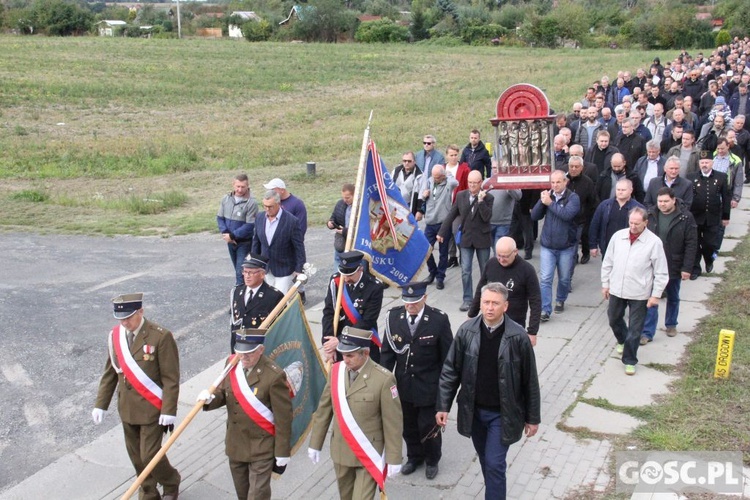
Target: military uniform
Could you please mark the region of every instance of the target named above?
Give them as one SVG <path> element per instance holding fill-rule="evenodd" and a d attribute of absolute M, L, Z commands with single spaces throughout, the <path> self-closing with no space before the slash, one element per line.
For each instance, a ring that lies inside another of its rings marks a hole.
<path fill-rule="evenodd" d="M 159 424 L 160 415 L 176 416 L 180 377 L 179 358 L 176 342 L 171 332 L 145 318 L 139 329 L 134 331 L 135 335 L 130 350 L 136 363 L 150 379 L 163 390 L 161 411 L 143 397 L 128 381 L 122 373 L 111 346 L 99 387 L 95 407 L 104 410 L 108 408 L 116 388 L 118 392 L 118 410 L 123 425 L 127 452 L 138 475 L 145 468 L 161 447 L 165 428 Z M 163 485 L 165 495 L 177 495 L 181 478 L 179 473 L 171 465 L 165 455 L 159 462 L 152 472 L 142 483 L 140 496 L 141 500 L 159 499 L 160 495 L 156 488 L 157 482 Z"/>
<path fill-rule="evenodd" d="M 444 312 L 429 306 L 425 305 L 418 320 L 416 320 L 414 334 L 410 330 L 410 319 L 405 306 L 396 307 L 389 311 L 382 348 L 381 363 L 386 369 L 394 371 L 398 384 L 398 390 L 404 418 L 403 435 L 407 448 L 407 462 L 416 465 L 426 462 L 427 466 L 436 466 L 441 458 L 441 434 L 422 443 L 421 439 L 429 434 L 435 425 L 435 406 L 441 369 L 453 339 L 449 318 Z M 403 473 L 409 473 L 407 468 Z"/>
<path fill-rule="evenodd" d="M 706 178 L 700 171 L 693 181 L 693 191 L 694 195 L 691 210 L 697 225 L 699 247 L 693 268 L 693 275 L 700 274 L 701 270 L 700 261 L 702 255 L 708 271 L 713 266 L 713 253 L 718 251 L 722 235 L 721 229 L 723 220 L 729 220 L 731 207 L 731 195 L 726 174 L 713 170 Z"/>
<path fill-rule="evenodd" d="M 262 282 L 255 295 L 245 303 L 246 295 L 250 293 L 251 289 L 246 285 L 235 286 L 232 291 L 230 308 L 231 310 L 231 336 L 230 345 L 233 353 L 235 344 L 235 337 L 234 333 L 241 328 L 259 328 L 262 323 L 270 313 L 278 304 L 282 300 L 284 296 L 280 291 L 264 282 Z"/>
<path fill-rule="evenodd" d="M 346 285 L 355 308 L 361 317 L 360 321 L 354 323 L 349 320 L 342 305 L 337 331 L 334 335 L 339 336 L 345 326 L 350 326 L 365 330 L 377 329 L 377 322 L 382 307 L 383 295 L 383 283 L 364 270 L 360 279 L 355 285 Z M 330 279 L 323 312 L 322 323 L 322 337 L 334 336 L 333 328 L 334 312 L 338 290 L 335 280 L 341 280 L 341 273 L 334 273 Z M 380 348 L 371 340 L 370 351 L 370 358 L 377 363 L 380 361 Z"/>
<path fill-rule="evenodd" d="M 392 373 L 368 359 L 360 369 L 359 374 L 352 384 L 346 376 L 346 398 L 355 420 L 378 453 L 385 451 L 386 464 L 400 464 L 402 460 L 401 450 L 402 418 L 402 411 L 396 388 L 396 381 Z M 364 500 L 372 500 L 377 487 L 375 482 L 352 451 L 343 436 L 333 409 L 330 378 L 323 391 L 318 408 L 314 414 L 310 442 L 310 449 L 318 450 L 322 448 L 331 421 L 333 418 L 333 429 L 330 443 L 331 457 L 334 464 L 341 499 Z"/>
<path fill-rule="evenodd" d="M 220 387 L 215 393 L 216 398 L 209 404 L 203 407 L 205 411 L 227 406 L 227 426 L 225 447 L 238 499 L 271 499 L 270 480 L 275 457 L 290 457 L 290 446 L 292 419 L 292 405 L 285 372 L 266 356 L 262 355 L 256 365 L 245 374 L 248 384 L 260 402 L 274 413 L 275 436 L 270 434 L 251 419 L 243 409 L 234 394 L 229 377 L 225 378 Z M 256 476 L 251 488 L 250 470 Z"/>

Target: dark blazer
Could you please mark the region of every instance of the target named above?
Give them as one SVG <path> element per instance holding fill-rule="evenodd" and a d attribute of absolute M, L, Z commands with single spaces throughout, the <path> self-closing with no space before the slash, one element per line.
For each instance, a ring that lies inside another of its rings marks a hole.
<path fill-rule="evenodd" d="M 394 371 L 397 380 L 399 396 L 404 401 L 409 402 L 416 406 L 434 406 L 437 395 L 438 383 L 441 369 L 453 339 L 449 318 L 444 312 L 425 304 L 423 313 L 412 337 L 409 326 L 409 318 L 404 306 L 395 307 L 388 312 L 387 327 L 382 344 L 380 364 L 388 370 Z M 393 350 L 392 346 L 401 351 L 410 346 L 403 354 L 398 354 Z"/>
<path fill-rule="evenodd" d="M 633 168 L 626 167 L 637 174 L 641 182 L 642 187 L 647 187 L 644 182 L 645 176 L 648 169 L 648 155 L 640 157 Z M 666 161 L 666 156 L 660 155 L 657 160 L 657 177 L 663 176 L 664 172 L 664 165 Z"/>
<path fill-rule="evenodd" d="M 258 328 L 263 321 L 283 298 L 284 296 L 280 291 L 263 281 L 255 296 L 245 305 L 245 295 L 249 290 L 246 285 L 239 285 L 234 287 L 231 294 L 230 312 L 231 314 L 231 347 L 234 347 L 235 341 L 233 332 L 242 327 L 247 328 Z"/>
<path fill-rule="evenodd" d="M 460 215 L 462 222 L 462 234 L 461 241 L 459 246 L 465 248 L 490 248 L 493 243 L 491 231 L 491 225 L 492 207 L 494 200 L 491 194 L 487 193 L 483 201 L 475 200 L 474 205 L 470 204 L 470 192 L 468 189 L 458 193 L 451 209 L 440 228 L 439 235 L 446 240 L 450 237 L 453 220 Z"/>
<path fill-rule="evenodd" d="M 718 225 L 724 220 L 730 220 L 731 202 L 731 192 L 728 185 L 726 174 L 713 170 L 708 177 L 704 177 L 700 172 L 693 182 L 694 198 L 690 208 L 691 213 L 694 215 L 695 220 L 698 225 Z"/>
<path fill-rule="evenodd" d="M 671 187 L 675 194 L 688 208 L 691 206 L 694 194 L 693 193 L 693 186 L 690 181 L 682 177 L 678 176 L 673 183 Z M 657 192 L 663 187 L 668 187 L 664 181 L 664 174 L 661 177 L 652 179 L 648 187 L 644 201 L 644 205 L 649 209 L 657 205 Z"/>
<path fill-rule="evenodd" d="M 600 174 L 599 179 L 596 186 L 598 199 L 599 199 L 600 203 L 609 198 L 612 187 L 612 171 L 611 167 Z M 645 193 L 642 184 L 638 175 L 627 167 L 625 177 L 626 178 L 632 181 L 633 187 L 632 197 L 641 204 L 644 199 Z"/>
<path fill-rule="evenodd" d="M 130 351 L 137 364 L 149 378 L 162 388 L 163 393 L 161 411 L 145 399 L 131 386 L 122 373 L 117 373 L 111 362 L 112 358 L 108 357 L 105 366 L 105 370 L 100 382 L 95 407 L 106 411 L 117 387 L 118 394 L 118 410 L 122 422 L 134 425 L 148 425 L 158 423 L 160 414 L 176 416 L 180 374 L 178 349 L 172 333 L 164 328 L 146 319 L 132 344 Z M 144 360 L 143 348 L 147 345 L 154 348 L 150 359 Z"/>
<path fill-rule="evenodd" d="M 299 220 L 290 213 L 282 210 L 278 213 L 280 217 L 272 242 L 268 244 L 265 231 L 266 217 L 266 212 L 259 213 L 256 217 L 255 230 L 252 246 L 252 252 L 263 256 L 269 259 L 268 267 L 271 273 L 276 276 L 288 276 L 296 272 L 301 273 L 306 259 L 304 244 Z"/>

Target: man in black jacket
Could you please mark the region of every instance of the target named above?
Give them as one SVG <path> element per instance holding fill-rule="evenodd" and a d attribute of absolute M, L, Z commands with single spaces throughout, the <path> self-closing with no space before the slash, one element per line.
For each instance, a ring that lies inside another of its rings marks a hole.
<path fill-rule="evenodd" d="M 645 197 L 643 187 L 637 174 L 630 170 L 623 155 L 619 153 L 615 153 L 612 157 L 611 166 L 600 174 L 597 184 L 597 194 L 600 202 L 615 197 L 616 185 L 619 180 L 626 179 L 631 180 L 633 187 L 633 198 L 641 204 Z"/>
<path fill-rule="evenodd" d="M 646 142 L 639 134 L 635 133 L 633 121 L 628 118 L 622 121 L 622 133 L 614 140 L 614 145 L 625 158 L 626 162 L 630 169 L 634 168 L 638 159 L 646 154 Z"/>
<path fill-rule="evenodd" d="M 334 261 L 337 266 L 340 260 L 340 255 L 345 249 L 345 244 L 354 196 L 355 186 L 350 183 L 345 183 L 342 187 L 341 198 L 336 204 L 330 217 L 327 223 L 328 228 L 335 231 L 334 244 Z"/>
<path fill-rule="evenodd" d="M 430 480 L 435 478 L 438 472 L 438 463 L 441 457 L 441 432 L 424 441 L 435 426 L 435 404 L 440 371 L 453 339 L 449 318 L 445 313 L 426 304 L 427 282 L 409 284 L 402 287 L 402 298 L 404 305 L 390 310 L 387 319 L 381 354 L 381 365 L 388 370 L 394 371 L 403 414 L 403 436 L 407 449 L 407 461 L 401 470 L 401 474 L 408 475 L 414 472 L 419 465 L 426 463 L 425 476 Z"/>
<path fill-rule="evenodd" d="M 577 194 L 580 200 L 581 207 L 579 213 L 576 217 L 575 221 L 578 227 L 577 238 L 581 246 L 582 255 L 580 259 L 580 264 L 585 264 L 589 262 L 590 258 L 590 248 L 588 235 L 589 227 L 598 203 L 595 184 L 589 177 L 583 174 L 584 166 L 584 160 L 579 156 L 571 156 L 569 160 L 567 178 L 568 176 L 568 188 L 573 192 Z"/>
<path fill-rule="evenodd" d="M 657 205 L 649 209 L 648 220 L 648 228 L 662 240 L 669 270 L 669 279 L 666 289 L 667 301 L 666 308 L 665 325 L 667 336 L 674 337 L 677 333 L 676 327 L 680 301 L 679 293 L 682 281 L 689 279 L 697 250 L 697 233 L 695 221 L 687 206 L 678 199 L 675 193 L 670 187 L 662 187 L 657 194 Z M 640 342 L 643 346 L 653 340 L 658 320 L 658 306 L 647 309 L 646 317 Z"/>
<path fill-rule="evenodd" d="M 536 434 L 540 421 L 540 392 L 533 348 L 524 329 L 506 315 L 508 290 L 501 283 L 489 283 L 483 288 L 481 298 L 481 315 L 465 322 L 459 329 L 451 346 L 441 372 L 438 391 L 436 420 L 439 425 L 446 427 L 451 406 L 460 385 L 457 426 L 459 434 L 471 438 L 478 455 L 485 482 L 485 500 L 501 500 L 506 498 L 506 457 L 509 446 L 520 440 L 524 432 L 528 438 Z"/>
<path fill-rule="evenodd" d="M 480 172 L 484 178 L 488 178 L 492 175 L 491 170 L 491 160 L 490 155 L 485 145 L 480 139 L 480 131 L 474 128 L 470 133 L 469 142 L 464 148 L 460 158 L 459 163 L 467 163 L 472 171 L 476 170 Z"/>
<path fill-rule="evenodd" d="M 536 336 L 540 327 L 541 304 L 541 295 L 539 282 L 535 267 L 519 257 L 515 240 L 507 236 L 500 238 L 495 247 L 497 258 L 489 260 L 482 272 L 471 307 L 467 313 L 470 318 L 476 317 L 480 311 L 481 293 L 483 286 L 490 282 L 500 282 L 507 288 L 509 294 L 507 315 L 525 329 L 527 314 L 530 310 L 528 333 L 532 345 L 536 346 Z"/>

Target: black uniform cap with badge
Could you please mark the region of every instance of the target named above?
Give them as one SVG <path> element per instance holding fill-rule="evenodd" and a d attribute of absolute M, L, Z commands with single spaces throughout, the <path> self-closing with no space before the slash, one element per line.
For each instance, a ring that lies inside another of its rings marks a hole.
<path fill-rule="evenodd" d="M 355 273 L 360 267 L 365 254 L 360 251 L 353 251 L 345 252 L 340 254 L 339 272 L 343 275 L 350 275 Z"/>
<path fill-rule="evenodd" d="M 706 159 L 713 160 L 713 152 L 710 150 L 706 150 L 704 149 L 700 151 L 699 159 Z"/>
<path fill-rule="evenodd" d="M 120 295 L 112 299 L 114 309 L 113 313 L 114 319 L 122 320 L 126 319 L 133 315 L 142 308 L 143 298 L 144 293 L 132 293 L 130 294 L 126 294 Z"/>
<path fill-rule="evenodd" d="M 339 342 L 336 348 L 337 351 L 341 353 L 349 353 L 357 351 L 364 348 L 370 348 L 372 335 L 372 331 L 346 326 L 344 328 L 339 336 Z"/>
<path fill-rule="evenodd" d="M 242 264 L 242 268 L 257 269 L 261 269 L 265 271 L 267 270 L 268 263 L 269 259 L 257 254 L 251 253 L 245 259 Z"/>
<path fill-rule="evenodd" d="M 428 283 L 429 282 L 424 281 L 420 282 L 412 282 L 405 285 L 401 286 L 402 292 L 402 301 L 409 304 L 419 302 L 426 294 Z"/>
<path fill-rule="evenodd" d="M 255 351 L 264 344 L 267 329 L 245 328 L 241 328 L 235 332 L 235 353 L 240 354 L 251 353 Z"/>

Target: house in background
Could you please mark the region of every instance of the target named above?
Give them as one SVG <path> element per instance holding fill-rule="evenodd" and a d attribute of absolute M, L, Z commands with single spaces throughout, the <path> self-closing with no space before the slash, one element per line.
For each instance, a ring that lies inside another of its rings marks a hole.
<path fill-rule="evenodd" d="M 97 27 L 99 36 L 107 36 L 112 37 L 116 34 L 120 34 L 120 31 L 128 24 L 124 21 L 118 20 L 103 20 L 97 23 Z"/>
<path fill-rule="evenodd" d="M 262 19 L 255 12 L 251 11 L 234 11 L 230 14 L 230 18 L 237 17 L 243 20 L 244 22 L 251 21 L 259 22 Z M 229 24 L 228 27 L 228 34 L 229 38 L 236 38 L 240 39 L 244 37 L 241 29 L 241 25 Z"/>

